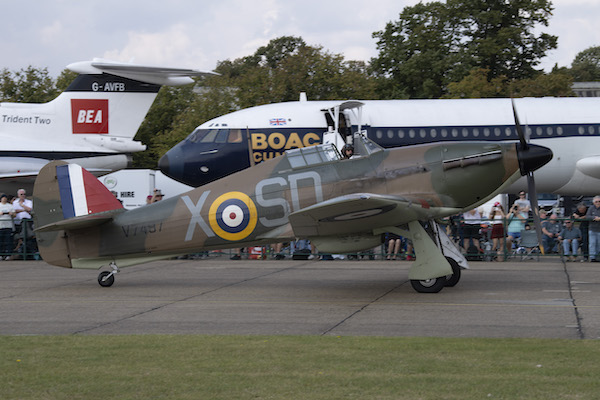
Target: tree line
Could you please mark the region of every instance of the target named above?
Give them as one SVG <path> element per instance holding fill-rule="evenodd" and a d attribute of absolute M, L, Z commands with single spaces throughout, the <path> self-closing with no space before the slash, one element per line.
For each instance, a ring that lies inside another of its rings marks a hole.
<path fill-rule="evenodd" d="M 555 65 L 549 74 L 536 68 L 549 51 L 557 47 L 557 37 L 533 29 L 539 26 L 547 26 L 553 10 L 551 0 L 448 0 L 417 4 L 403 9 L 398 20 L 389 22 L 382 31 L 373 32 L 379 54 L 368 62 L 346 60 L 342 54 L 334 54 L 319 46 L 307 44 L 301 37 L 284 36 L 272 40 L 251 55 L 233 60 L 218 61 L 215 70 L 220 76 L 198 78 L 195 85 L 175 88 L 163 87 L 135 137 L 149 147 L 147 151 L 134 154 L 134 167 L 154 169 L 160 156 L 205 121 L 233 111 L 261 104 L 297 100 L 301 91 L 305 92 L 310 100 L 357 99 L 462 98 L 542 96 L 572 96 L 571 85 L 573 81 L 600 81 L 600 46 L 587 49 L 577 54 L 570 68 Z M 4 69 L 0 73 L 0 100 L 16 102 L 45 102 L 54 98 L 71 83 L 77 74 L 65 69 L 55 81 L 45 69 L 30 67 L 14 72 Z"/>

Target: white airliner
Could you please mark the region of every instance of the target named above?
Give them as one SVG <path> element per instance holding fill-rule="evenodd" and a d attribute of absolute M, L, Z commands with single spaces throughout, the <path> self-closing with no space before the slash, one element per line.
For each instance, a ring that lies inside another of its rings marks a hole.
<path fill-rule="evenodd" d="M 338 132 L 347 138 L 351 131 L 364 130 L 368 137 L 384 147 L 405 146 L 436 141 L 451 141 L 472 140 L 493 141 L 518 140 L 511 99 L 406 100 L 356 101 L 306 101 L 301 96 L 301 101 L 271 104 L 249 108 L 218 117 L 202 124 L 184 140 L 171 149 L 159 162 L 160 169 L 167 175 L 189 185 L 198 186 L 281 154 L 288 149 L 321 143 L 326 131 Z M 531 143 L 550 147 L 555 157 L 536 173 L 536 184 L 540 193 L 555 193 L 565 195 L 591 195 L 600 193 L 600 98 L 514 98 L 514 107 Z M 521 179 L 509 188 L 509 193 L 527 189 L 526 179 Z"/>
<path fill-rule="evenodd" d="M 31 187 L 39 170 L 50 161 L 59 159 L 78 163 L 97 176 L 127 167 L 131 160 L 131 153 L 145 150 L 146 146 L 133 139 L 162 85 L 176 86 L 193 83 L 192 76 L 200 76 L 212 73 L 189 69 L 154 67 L 95 59 L 91 61 L 69 64 L 67 68 L 80 74 L 65 91 L 52 101 L 42 104 L 0 103 L 0 191 L 12 193 L 19 187 Z"/>

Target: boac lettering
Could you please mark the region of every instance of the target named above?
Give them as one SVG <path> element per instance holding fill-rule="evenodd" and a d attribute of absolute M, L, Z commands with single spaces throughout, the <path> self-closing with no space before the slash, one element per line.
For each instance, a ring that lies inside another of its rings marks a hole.
<path fill-rule="evenodd" d="M 255 163 L 263 161 L 279 156 L 286 150 L 316 145 L 320 143 L 320 136 L 314 133 L 305 133 L 302 136 L 295 132 L 290 133 L 287 137 L 282 133 L 278 132 L 273 132 L 268 134 L 260 133 L 251 133 L 251 142 L 253 153 L 253 158 Z"/>

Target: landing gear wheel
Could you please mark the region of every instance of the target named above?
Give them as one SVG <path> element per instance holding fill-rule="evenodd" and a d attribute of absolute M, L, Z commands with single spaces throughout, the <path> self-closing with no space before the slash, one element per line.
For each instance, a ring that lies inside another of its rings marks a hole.
<path fill-rule="evenodd" d="M 442 277 L 424 280 L 410 280 L 411 284 L 414 290 L 420 293 L 437 293 L 442 290 L 446 283 L 446 277 L 442 275 Z"/>
<path fill-rule="evenodd" d="M 115 279 L 113 273 L 109 271 L 103 271 L 99 273 L 98 278 L 98 283 L 103 287 L 109 287 L 113 284 Z"/>
<path fill-rule="evenodd" d="M 450 287 L 452 287 L 456 285 L 459 281 L 461 277 L 461 268 L 455 260 L 449 257 L 446 257 L 447 260 L 452 268 L 453 273 L 450 275 L 446 276 L 446 281 L 445 286 Z"/>

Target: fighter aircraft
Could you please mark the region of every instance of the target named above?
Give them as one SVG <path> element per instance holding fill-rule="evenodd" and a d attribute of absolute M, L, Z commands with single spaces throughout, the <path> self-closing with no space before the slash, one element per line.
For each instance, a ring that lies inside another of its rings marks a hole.
<path fill-rule="evenodd" d="M 321 252 L 343 253 L 363 250 L 379 245 L 384 232 L 393 232 L 412 239 L 417 257 L 409 272 L 410 283 L 416 291 L 432 293 L 457 283 L 466 261 L 434 221 L 480 205 L 518 179 L 550 161 L 553 153 L 547 148 L 520 142 L 454 142 L 422 144 L 403 148 L 384 149 L 359 132 L 353 134 L 354 157 L 343 160 L 336 145 L 331 143 L 289 150 L 285 154 L 180 195 L 127 212 L 101 183 L 80 166 L 59 161 L 52 162 L 42 169 L 35 183 L 34 194 L 36 235 L 40 252 L 45 262 L 62 267 L 96 269 L 111 266 L 98 275 L 100 286 L 112 286 L 117 268 L 204 250 L 245 247 L 292 240 L 297 237 L 309 238 Z"/>
<path fill-rule="evenodd" d="M 133 138 L 155 98 L 161 85 L 177 86 L 192 83 L 191 77 L 206 75 L 211 73 L 188 69 L 154 67 L 95 59 L 71 64 L 67 68 L 80 74 L 65 91 L 52 101 L 42 104 L 0 103 L 0 184 L 4 192 L 15 191 L 20 187 L 33 186 L 34 179 L 41 167 L 53 160 L 70 160 L 83 166 L 96 175 L 103 174 L 127 167 L 131 160 L 131 153 L 145 150 L 146 146 Z"/>
<path fill-rule="evenodd" d="M 237 111 L 208 121 L 199 126 L 184 140 L 170 150 L 158 163 L 164 173 L 172 178 L 192 186 L 197 187 L 270 158 L 283 154 L 284 150 L 324 143 L 323 133 L 329 131 L 338 132 L 343 138 L 360 126 L 367 132 L 367 137 L 386 148 L 442 141 L 456 142 L 478 140 L 494 142 L 505 140 L 518 140 L 510 99 L 412 100 L 363 101 L 362 112 L 352 106 L 353 101 L 307 101 L 303 95 L 300 101 L 265 105 Z M 535 174 L 538 192 L 566 195 L 594 195 L 600 183 L 600 98 L 523 98 L 513 100 L 530 143 L 548 146 L 554 153 L 554 159 Z M 515 193 L 527 188 L 526 180 L 520 179 L 506 191 Z"/>

